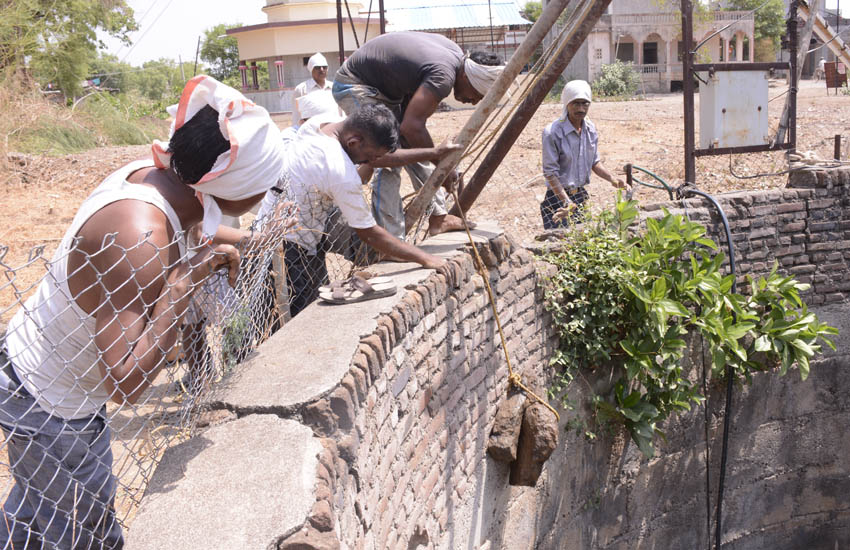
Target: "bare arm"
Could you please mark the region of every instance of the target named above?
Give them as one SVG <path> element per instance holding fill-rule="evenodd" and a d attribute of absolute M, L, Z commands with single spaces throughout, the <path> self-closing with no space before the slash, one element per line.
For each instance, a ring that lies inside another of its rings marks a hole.
<path fill-rule="evenodd" d="M 426 121 L 435 111 L 441 100 L 438 95 L 425 86 L 420 86 L 416 91 L 409 102 L 401 122 L 400 133 L 410 148 L 434 148 L 433 141 L 426 127 Z"/>
<path fill-rule="evenodd" d="M 439 146 L 427 148 L 400 149 L 391 153 L 385 154 L 369 164 L 373 168 L 403 166 L 417 162 L 437 162 L 447 155 L 451 152 L 461 149 L 461 145 L 447 142 L 443 142 Z"/>
<path fill-rule="evenodd" d="M 607 181 L 616 188 L 622 188 L 624 189 L 628 187 L 626 183 L 622 179 L 616 178 L 607 170 L 601 162 L 597 162 L 597 163 L 593 165 L 592 170 L 596 175 Z"/>
<path fill-rule="evenodd" d="M 180 333 L 180 327 L 193 290 L 214 270 L 226 265 L 231 285 L 238 275 L 239 255 L 235 248 L 225 245 L 216 246 L 213 250 L 206 248 L 187 261 L 183 260 L 166 270 L 162 266 L 170 265 L 169 253 L 173 254 L 175 245 L 170 243 L 163 218 L 160 227 L 155 227 L 146 244 L 134 247 L 126 245 L 135 243 L 139 234 L 138 228 L 129 223 L 120 228 L 116 242 L 93 257 L 92 265 L 99 274 L 103 298 L 95 314 L 96 329 L 95 344 L 101 353 L 100 370 L 111 399 L 118 403 L 134 403 L 151 383 L 164 363 L 164 357 L 174 346 Z"/>
<path fill-rule="evenodd" d="M 424 251 L 417 247 L 401 241 L 380 226 L 376 225 L 365 229 L 354 229 L 358 236 L 363 242 L 382 253 L 397 259 L 415 262 L 428 269 L 439 269 L 445 265 L 445 260 Z"/>

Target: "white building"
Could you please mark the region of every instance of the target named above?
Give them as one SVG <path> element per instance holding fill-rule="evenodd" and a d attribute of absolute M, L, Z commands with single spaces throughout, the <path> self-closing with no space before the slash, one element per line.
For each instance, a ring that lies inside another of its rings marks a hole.
<path fill-rule="evenodd" d="M 567 79 L 594 80 L 600 73 L 602 65 L 612 63 L 617 59 L 633 63 L 642 77 L 643 92 L 664 92 L 682 89 L 682 63 L 681 18 L 677 2 L 664 7 L 656 0 L 613 0 L 606 13 L 597 24 L 564 73 Z M 694 17 L 694 38 L 698 44 L 715 32 L 732 23 L 729 27 L 708 40 L 698 51 L 697 62 L 748 62 L 754 59 L 754 17 L 748 12 L 714 10 Z"/>

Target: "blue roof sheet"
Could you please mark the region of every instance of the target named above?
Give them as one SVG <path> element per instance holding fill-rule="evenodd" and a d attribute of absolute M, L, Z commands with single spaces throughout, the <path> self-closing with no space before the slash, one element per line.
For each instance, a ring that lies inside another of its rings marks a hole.
<path fill-rule="evenodd" d="M 492 26 L 529 25 L 532 23 L 521 17 L 519 8 L 513 0 L 491 0 L 490 4 L 485 0 L 475 0 L 461 4 L 456 0 L 430 0 L 426 3 L 422 0 L 386 0 L 385 8 L 388 30 L 393 31 L 486 27 L 491 25 L 490 17 L 492 13 Z"/>

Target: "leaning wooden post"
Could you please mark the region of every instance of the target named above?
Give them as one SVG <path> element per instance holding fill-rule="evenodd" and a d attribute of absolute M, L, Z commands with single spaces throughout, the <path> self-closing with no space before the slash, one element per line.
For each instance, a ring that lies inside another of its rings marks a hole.
<path fill-rule="evenodd" d="M 466 184 L 459 196 L 459 203 L 454 206 L 450 213 L 460 216 L 460 208 L 465 212 L 469 210 L 504 158 L 537 110 L 557 80 L 569 64 L 599 19 L 605 12 L 611 0 L 597 0 L 583 12 L 578 14 L 566 36 L 564 37 L 554 62 L 544 72 L 515 112 L 480 164 L 472 177 Z"/>
<path fill-rule="evenodd" d="M 478 105 L 476 109 L 455 140 L 462 148 L 444 158 L 438 165 L 428 180 L 405 210 L 405 220 L 406 232 L 410 231 L 426 209 L 444 180 L 459 163 L 464 152 L 493 111 L 497 108 L 498 103 L 520 72 L 568 4 L 570 0 L 552 0 L 546 7 L 491 88 Z M 593 0 L 582 0 L 582 5 Z"/>

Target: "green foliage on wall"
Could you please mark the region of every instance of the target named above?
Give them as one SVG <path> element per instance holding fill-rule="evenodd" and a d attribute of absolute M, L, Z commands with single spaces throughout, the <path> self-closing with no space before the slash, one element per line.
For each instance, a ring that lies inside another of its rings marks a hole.
<path fill-rule="evenodd" d="M 684 365 L 689 333 L 702 336 L 711 362 L 711 378 L 722 378 L 728 367 L 736 380 L 750 382 L 752 372 L 774 370 L 782 376 L 795 364 L 803 380 L 808 376 L 810 359 L 820 351 L 819 340 L 833 347 L 827 336 L 838 333 L 836 329 L 820 322 L 799 297 L 809 287 L 774 270 L 766 277 L 748 281 L 749 295 L 732 292 L 733 276 L 722 274 L 724 257 L 701 225 L 667 212 L 661 219 L 646 219 L 646 231 L 633 236 L 628 228 L 637 217 L 636 201 L 619 202 L 614 210 L 578 226 L 568 236 L 561 250 L 548 254 L 545 259 L 557 267 L 557 272 L 544 282 L 546 310 L 552 312 L 560 343 L 550 363 L 558 369 L 558 377 L 550 392 L 563 398 L 569 385 L 589 371 L 610 369 L 614 382 L 610 394 L 592 396 L 592 405 L 597 421 L 622 424 L 645 455 L 654 455 L 653 438 L 662 433 L 662 421 L 705 400 L 702 386 Z"/>

